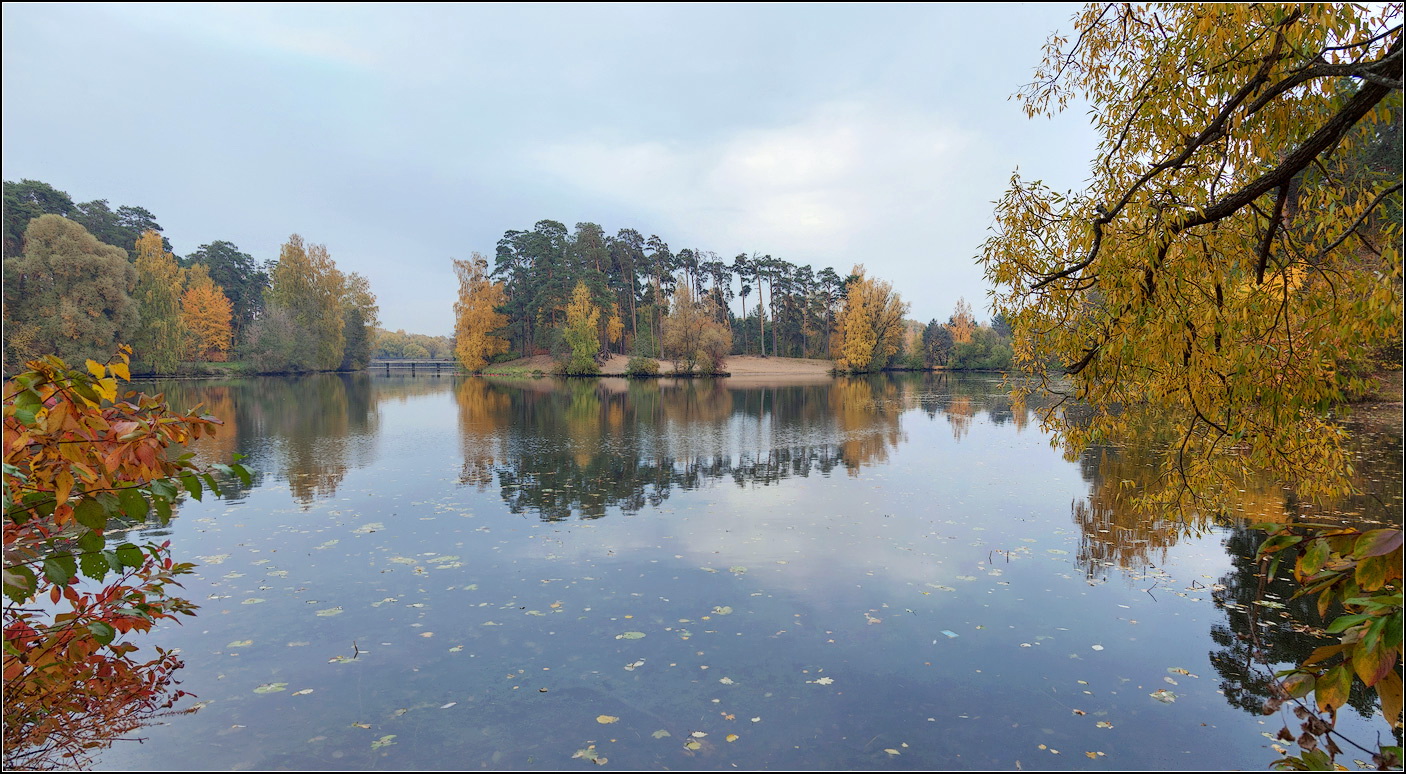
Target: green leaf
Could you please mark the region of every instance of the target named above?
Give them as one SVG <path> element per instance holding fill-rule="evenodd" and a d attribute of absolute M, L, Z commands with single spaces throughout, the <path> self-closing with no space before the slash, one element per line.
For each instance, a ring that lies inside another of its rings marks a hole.
<path fill-rule="evenodd" d="M 144 555 L 141 549 L 137 546 L 131 543 L 125 543 L 117 547 L 116 552 L 117 557 L 122 566 L 131 567 L 138 567 L 142 565 L 144 561 Z"/>
<path fill-rule="evenodd" d="M 100 501 L 90 498 L 85 498 L 74 506 L 74 515 L 79 524 L 92 529 L 103 529 L 106 525 L 108 515 Z"/>
<path fill-rule="evenodd" d="M 120 489 L 118 496 L 122 511 L 129 518 L 137 520 L 145 520 L 149 509 L 149 504 L 139 489 L 134 487 Z"/>
<path fill-rule="evenodd" d="M 1334 620 L 1326 630 L 1326 632 L 1332 634 L 1339 633 L 1368 619 L 1370 616 L 1363 614 L 1340 616 Z"/>
<path fill-rule="evenodd" d="M 199 478 L 192 473 L 185 473 L 180 476 L 181 482 L 193 498 L 198 501 L 202 500 L 203 490 Z"/>
<path fill-rule="evenodd" d="M 57 585 L 66 586 L 77 573 L 77 565 L 72 553 L 55 553 L 44 560 L 43 569 L 45 577 L 51 582 Z"/>
<path fill-rule="evenodd" d="M 105 542 L 102 534 L 95 531 L 86 531 L 78 537 L 76 543 L 80 550 L 85 553 L 94 553 L 99 552 L 103 549 Z"/>
<path fill-rule="evenodd" d="M 33 571 L 27 567 L 20 565 L 3 569 L 3 590 L 6 597 L 16 604 L 21 604 L 33 597 L 36 592 L 37 584 L 37 579 Z"/>
<path fill-rule="evenodd" d="M 245 487 L 249 487 L 253 484 L 251 472 L 247 468 L 242 465 L 236 464 L 229 466 Z"/>
<path fill-rule="evenodd" d="M 103 645 L 109 645 L 116 636 L 116 630 L 110 625 L 101 621 L 92 621 L 87 626 L 88 631 Z"/>
<path fill-rule="evenodd" d="M 1329 554 L 1328 542 L 1323 539 L 1315 539 L 1309 543 L 1307 549 L 1299 561 L 1299 569 L 1302 574 L 1310 576 L 1316 574 L 1327 561 Z"/>
<path fill-rule="evenodd" d="M 79 556 L 79 566 L 84 576 L 96 580 L 102 580 L 110 570 L 109 564 L 103 552 L 99 551 L 90 553 L 84 553 Z"/>
<path fill-rule="evenodd" d="M 38 406 L 28 406 L 24 407 L 18 407 L 12 412 L 15 419 L 25 426 L 32 426 L 35 424 L 37 412 L 39 408 Z"/>
<path fill-rule="evenodd" d="M 1358 558 L 1381 556 L 1403 547 L 1403 531 L 1399 529 L 1379 529 L 1370 531 L 1359 537 L 1353 550 L 1353 557 Z"/>
<path fill-rule="evenodd" d="M 172 508 L 170 502 L 167 498 L 162 497 L 160 498 L 153 498 L 153 503 L 160 525 L 165 526 L 169 524 L 172 514 Z"/>
<path fill-rule="evenodd" d="M 1284 534 L 1273 536 L 1264 542 L 1261 546 L 1258 553 L 1261 557 L 1270 554 L 1299 543 L 1303 540 L 1303 536 Z"/>

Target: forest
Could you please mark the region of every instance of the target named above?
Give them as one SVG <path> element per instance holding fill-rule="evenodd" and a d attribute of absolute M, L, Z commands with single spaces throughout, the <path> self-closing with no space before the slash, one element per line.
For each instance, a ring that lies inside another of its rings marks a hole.
<path fill-rule="evenodd" d="M 539 220 L 531 230 L 508 230 L 499 241 L 491 269 L 485 255 L 455 262 L 461 289 L 456 311 L 456 337 L 462 344 L 458 355 L 468 370 L 480 370 L 485 364 L 532 355 L 554 355 L 568 373 L 594 373 L 594 361 L 607 354 L 629 355 L 639 360 L 666 358 L 683 363 L 682 371 L 717 372 L 728 355 L 834 359 L 840 372 L 930 368 L 1000 369 L 1010 365 L 1010 329 L 1000 317 L 983 326 L 963 299 L 947 321 L 931 320 L 927 325 L 903 319 L 909 308 L 889 283 L 869 276 L 860 264 L 843 276 L 830 266 L 817 269 L 765 254 L 739 253 L 728 262 L 714 252 L 691 247 L 673 250 L 663 238 L 624 227 L 611 237 L 598 223 L 577 223 L 572 230 L 559 221 Z"/>
<path fill-rule="evenodd" d="M 174 254 L 154 215 L 143 207 L 121 206 L 113 210 L 105 199 L 75 204 L 68 194 L 38 180 L 3 183 L 4 211 L 3 266 L 6 373 L 15 373 L 26 362 L 51 354 L 70 362 L 106 361 L 121 344 L 133 347 L 133 372 L 152 374 L 189 373 L 192 364 L 242 360 L 249 371 L 267 373 L 361 369 L 369 362 L 378 320 L 378 305 L 365 276 L 340 271 L 324 245 L 306 244 L 294 233 L 282 247 L 278 260 L 260 263 L 228 241 L 216 240 L 183 257 Z"/>
<path fill-rule="evenodd" d="M 909 307 L 892 287 L 856 264 L 847 274 L 753 252 L 723 260 L 715 252 L 694 248 L 672 249 L 663 238 L 624 227 L 611 237 L 598 224 L 539 220 L 530 231 L 508 230 L 499 241 L 492 266 L 482 254 L 454 262 L 460 285 L 454 338 L 380 329 L 378 302 L 365 276 L 339 270 L 327 247 L 291 235 L 276 258 L 259 261 L 230 241 L 215 240 L 184 256 L 175 255 L 155 215 L 142 206 L 111 206 L 106 199 L 76 203 L 69 194 L 43 181 L 4 181 L 5 371 L 42 355 L 55 354 L 68 361 L 103 360 L 121 344 L 132 345 L 134 372 L 160 374 L 210 372 L 212 362 L 246 374 L 362 369 L 374 358 L 458 358 L 469 371 L 524 356 L 554 354 L 566 373 L 596 373 L 598 361 L 612 354 L 635 356 L 643 371 L 655 370 L 654 359 L 669 358 L 688 372 L 722 373 L 728 355 L 831 359 L 842 373 L 894 369 L 1002 370 L 1011 364 L 1010 328 L 1000 316 L 983 325 L 964 299 L 946 321 L 917 322 L 905 319 Z"/>

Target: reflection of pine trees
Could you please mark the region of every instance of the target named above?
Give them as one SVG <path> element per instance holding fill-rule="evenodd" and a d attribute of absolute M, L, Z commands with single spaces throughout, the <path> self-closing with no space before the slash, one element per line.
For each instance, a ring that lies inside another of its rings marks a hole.
<path fill-rule="evenodd" d="M 890 381 L 845 380 L 838 396 L 832 386 L 775 386 L 733 389 L 718 381 L 659 381 L 627 382 L 569 380 L 541 390 L 543 383 L 521 384 L 469 378 L 456 387 L 465 462 L 461 481 L 485 488 L 496 477 L 503 498 L 513 512 L 537 514 L 545 520 L 600 517 L 613 507 L 629 513 L 664 502 L 675 490 L 693 490 L 727 479 L 739 486 L 768 485 L 790 478 L 829 473 L 840 465 L 851 472 L 887 458 L 888 450 L 902 441 L 898 410 L 907 391 Z"/>
<path fill-rule="evenodd" d="M 1334 642 L 1337 638 L 1317 636 L 1311 623 L 1320 623 L 1315 597 L 1291 599 L 1297 587 L 1287 567 L 1281 568 L 1278 577 L 1268 581 L 1261 576 L 1254 556 L 1265 535 L 1238 524 L 1230 530 L 1224 544 L 1233 564 L 1233 570 L 1221 578 L 1213 595 L 1216 607 L 1226 613 L 1226 622 L 1211 625 L 1211 637 L 1220 648 L 1210 653 L 1210 660 L 1221 679 L 1220 687 L 1229 704 L 1259 716 L 1264 702 L 1271 694 L 1269 686 L 1274 671 L 1301 663 L 1316 647 Z M 1356 680 L 1348 703 L 1366 718 L 1375 710 L 1375 698 Z M 1330 610 L 1329 620 L 1337 614 Z"/>

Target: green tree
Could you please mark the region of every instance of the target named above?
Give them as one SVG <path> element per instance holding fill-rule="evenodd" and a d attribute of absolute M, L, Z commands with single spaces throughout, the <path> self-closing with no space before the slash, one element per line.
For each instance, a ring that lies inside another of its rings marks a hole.
<path fill-rule="evenodd" d="M 101 241 L 124 249 L 134 262 L 136 258 L 135 243 L 148 231 L 161 233 L 162 229 L 151 212 L 139 206 L 119 206 L 114 212 L 106 199 L 77 204 L 73 218 Z M 170 252 L 171 246 L 168 240 L 162 235 L 161 240 L 163 250 Z"/>
<path fill-rule="evenodd" d="M 4 370 L 15 374 L 24 362 L 50 354 L 76 362 L 88 359 L 103 359 L 130 337 L 138 322 L 137 308 L 130 295 L 136 283 L 136 273 L 122 250 L 99 242 L 80 225 L 57 215 L 45 214 L 31 221 L 25 231 L 23 256 L 3 260 Z"/>
<path fill-rule="evenodd" d="M 342 310 L 344 345 L 340 370 L 362 370 L 370 363 L 374 334 L 379 321 L 379 309 L 375 295 L 371 292 L 369 281 L 360 274 L 354 272 L 342 276 L 340 301 Z"/>
<path fill-rule="evenodd" d="M 281 248 L 279 261 L 271 273 L 271 287 L 266 296 L 269 310 L 280 309 L 307 342 L 307 346 L 290 347 L 279 326 L 266 326 L 260 332 L 261 337 L 277 333 L 267 344 L 282 344 L 281 353 L 273 359 L 285 361 L 290 368 L 279 370 L 334 370 L 342 364 L 345 347 L 345 326 L 342 301 L 344 279 L 324 246 L 318 245 L 305 246 L 301 237 L 295 233 Z M 290 359 L 296 353 L 298 360 Z"/>
<path fill-rule="evenodd" d="M 52 214 L 72 219 L 76 209 L 75 204 L 67 193 L 56 189 L 44 182 L 26 179 L 19 182 L 3 181 L 3 218 L 4 222 L 3 257 L 17 257 L 23 253 L 23 237 L 29 222 L 45 214 Z"/>
<path fill-rule="evenodd" d="M 137 304 L 139 323 L 132 341 L 135 358 L 143 370 L 158 373 L 175 373 L 186 348 L 187 333 L 181 314 L 181 299 L 184 292 L 182 272 L 173 255 L 162 248 L 161 236 L 154 231 L 147 231 L 135 242 L 137 283 L 133 296 Z"/>
<path fill-rule="evenodd" d="M 560 367 L 564 373 L 575 375 L 599 373 L 599 368 L 594 359 L 601 349 L 598 333 L 600 311 L 592 301 L 590 292 L 584 282 L 579 282 L 573 291 L 566 312 L 566 319 L 562 334 L 566 349 L 560 361 Z"/>

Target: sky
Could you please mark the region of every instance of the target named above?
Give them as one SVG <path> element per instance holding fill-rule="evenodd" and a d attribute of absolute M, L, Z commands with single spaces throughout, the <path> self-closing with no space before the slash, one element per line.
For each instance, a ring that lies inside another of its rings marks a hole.
<path fill-rule="evenodd" d="M 1050 33 L 1069 32 L 1076 5 L 543 5 L 3 4 L 3 129 L 0 166 L 4 180 L 40 179 L 82 201 L 141 206 L 153 212 L 178 255 L 217 240 L 231 241 L 260 261 L 274 258 L 291 233 L 327 246 L 340 270 L 365 274 L 378 298 L 382 328 L 450 336 L 457 288 L 451 261 L 478 251 L 491 258 L 502 233 L 546 219 L 658 234 L 674 249 L 712 250 L 724 259 L 755 252 L 846 274 L 856 263 L 895 287 L 917 320 L 946 319 L 963 297 L 985 318 L 989 286 L 975 260 L 990 233 L 993 206 L 1015 171 L 1061 190 L 1082 188 L 1097 144 L 1083 107 L 1032 121 L 1009 96 L 1030 80 Z"/>

